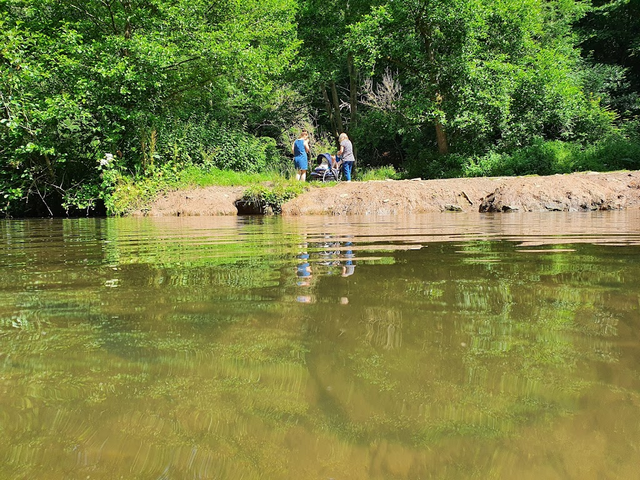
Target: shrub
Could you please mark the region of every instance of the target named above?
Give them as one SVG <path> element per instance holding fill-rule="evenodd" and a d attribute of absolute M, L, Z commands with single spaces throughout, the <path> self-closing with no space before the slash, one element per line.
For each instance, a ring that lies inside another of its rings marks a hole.
<path fill-rule="evenodd" d="M 463 176 L 463 172 L 464 166 L 467 161 L 467 157 L 457 154 L 439 155 L 430 151 L 424 151 L 404 163 L 405 176 L 409 178 L 454 178 Z"/>
<path fill-rule="evenodd" d="M 509 153 L 490 151 L 484 155 L 471 157 L 466 160 L 463 167 L 463 175 L 467 177 L 488 176 L 539 175 L 548 175 L 562 173 L 570 173 L 576 171 L 607 171 L 623 169 L 640 169 L 640 140 L 618 137 L 612 137 L 586 147 L 578 143 L 554 141 L 537 141 L 531 146 Z"/>
<path fill-rule="evenodd" d="M 285 162 L 278 149 L 275 140 L 269 137 L 257 137 L 240 128 L 219 122 L 208 116 L 185 119 L 175 119 L 164 124 L 159 130 L 157 136 L 157 155 L 166 163 L 202 166 L 206 171 L 213 168 L 254 173 L 264 171 L 268 166 Z"/>
<path fill-rule="evenodd" d="M 575 166 L 579 170 L 607 171 L 625 169 L 640 169 L 640 139 L 610 138 L 585 149 Z"/>

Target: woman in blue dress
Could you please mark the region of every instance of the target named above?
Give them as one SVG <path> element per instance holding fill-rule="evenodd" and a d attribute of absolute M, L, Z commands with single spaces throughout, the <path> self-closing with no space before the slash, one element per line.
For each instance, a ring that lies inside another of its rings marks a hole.
<path fill-rule="evenodd" d="M 293 142 L 291 150 L 294 157 L 294 163 L 297 171 L 296 176 L 296 180 L 302 181 L 306 181 L 306 173 L 308 169 L 308 154 L 310 151 L 308 138 L 309 138 L 308 132 L 306 130 L 302 130 L 300 137 Z"/>

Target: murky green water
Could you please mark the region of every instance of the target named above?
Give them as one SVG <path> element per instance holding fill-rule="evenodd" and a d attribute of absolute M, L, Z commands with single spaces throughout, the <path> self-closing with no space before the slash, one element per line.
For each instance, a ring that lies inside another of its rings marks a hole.
<path fill-rule="evenodd" d="M 400 218 L 205 218 L 0 221 L 0 478 L 15 479 L 490 479 L 636 479 L 640 460 L 640 212 L 605 212 L 584 214 L 470 216 L 453 214 Z"/>

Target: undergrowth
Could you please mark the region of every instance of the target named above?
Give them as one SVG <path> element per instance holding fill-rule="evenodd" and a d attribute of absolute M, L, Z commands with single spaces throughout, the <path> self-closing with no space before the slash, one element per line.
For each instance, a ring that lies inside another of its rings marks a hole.
<path fill-rule="evenodd" d="M 596 171 L 601 172 L 621 170 L 634 170 L 640 168 L 640 138 L 609 137 L 590 145 L 584 145 L 574 142 L 535 140 L 532 144 L 513 151 L 492 150 L 480 155 L 469 156 L 454 154 L 443 156 L 429 156 L 407 160 L 404 166 L 406 170 L 405 177 L 442 178 L 497 176 L 541 175 L 563 174 L 584 171 Z"/>

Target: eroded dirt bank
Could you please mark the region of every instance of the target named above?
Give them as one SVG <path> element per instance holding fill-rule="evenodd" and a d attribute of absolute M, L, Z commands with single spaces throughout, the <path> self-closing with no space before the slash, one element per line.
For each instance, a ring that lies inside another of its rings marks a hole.
<path fill-rule="evenodd" d="M 309 191 L 283 205 L 282 215 L 389 215 L 446 211 L 483 212 L 505 212 L 614 210 L 640 207 L 640 171 L 601 173 L 590 172 L 542 177 L 504 177 L 425 180 L 379 181 L 342 183 L 329 187 L 312 186 Z M 133 215 L 166 216 L 186 216 L 237 215 L 236 202 L 242 197 L 245 187 L 208 187 L 168 193 L 157 200 L 148 210 L 134 212 Z"/>

